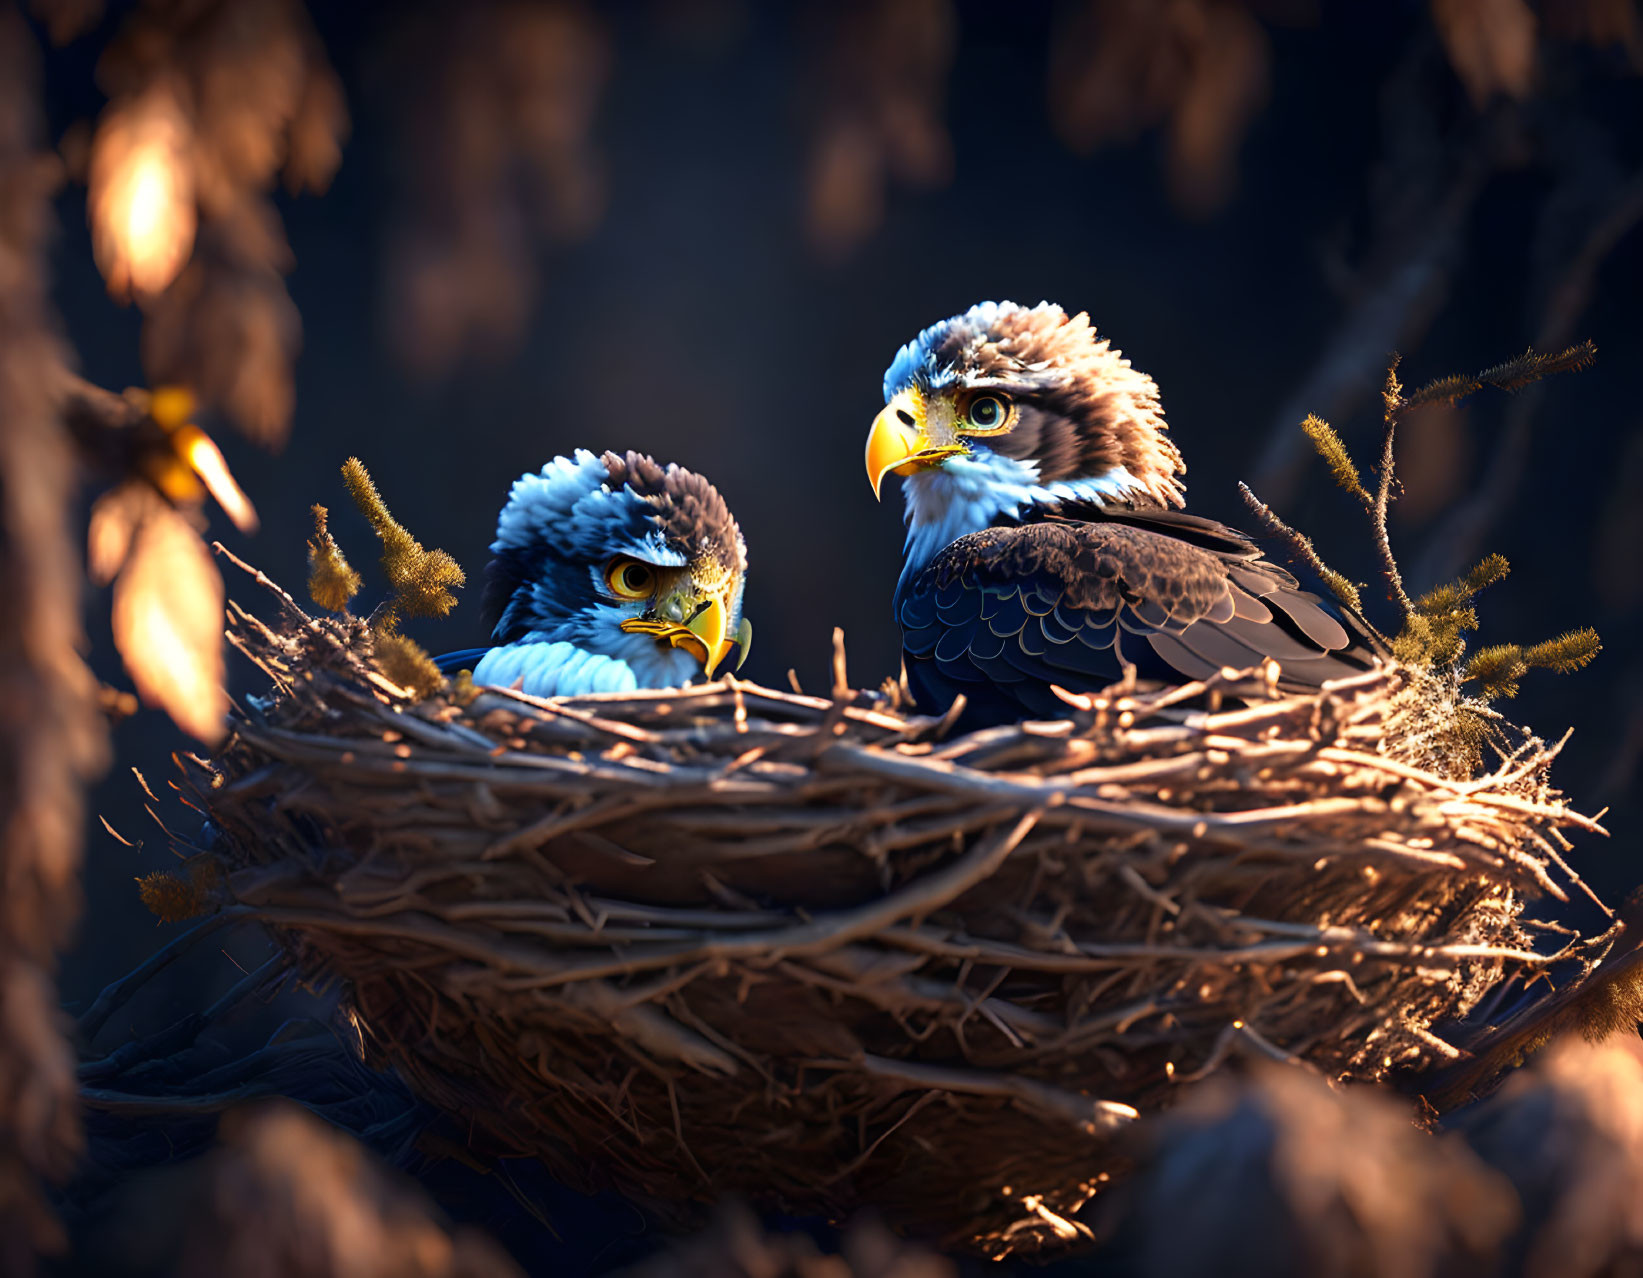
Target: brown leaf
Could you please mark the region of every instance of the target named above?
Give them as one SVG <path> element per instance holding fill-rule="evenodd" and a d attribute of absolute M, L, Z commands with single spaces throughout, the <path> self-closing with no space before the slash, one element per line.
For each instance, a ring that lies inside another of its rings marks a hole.
<path fill-rule="evenodd" d="M 1199 214 L 1215 211 L 1229 198 L 1235 181 L 1237 150 L 1254 117 L 1266 101 L 1272 52 L 1262 25 L 1241 4 L 1211 3 L 1202 5 L 1186 28 L 1190 73 L 1174 109 L 1169 132 L 1169 177 L 1172 194 L 1180 208 Z"/>
<path fill-rule="evenodd" d="M 169 1209 L 187 1224 L 175 1262 L 165 1270 L 185 1278 L 218 1278 L 223 1275 L 281 1275 L 287 1278 L 521 1278 L 521 1271 L 498 1245 L 472 1229 L 447 1230 L 436 1218 L 434 1207 L 414 1183 L 384 1168 L 356 1141 L 287 1101 L 235 1112 L 223 1118 L 220 1149 L 182 1169 Z"/>
<path fill-rule="evenodd" d="M 1634 69 L 1643 69 L 1643 23 L 1635 0 L 1543 0 L 1540 10 L 1546 34 L 1552 38 L 1579 41 L 1600 48 L 1619 46 L 1625 50 Z"/>
<path fill-rule="evenodd" d="M 213 440 L 192 423 L 186 423 L 172 434 L 172 443 L 179 456 L 241 532 L 249 535 L 257 531 L 259 521 L 254 507 L 234 477 L 224 457 Z"/>
<path fill-rule="evenodd" d="M 1146 0 L 1089 0 L 1073 9 L 1051 42 L 1050 89 L 1051 118 L 1066 143 L 1076 151 L 1089 152 L 1110 142 L 1132 140 L 1145 130 L 1163 122 L 1180 95 L 1187 68 L 1174 35 L 1173 4 Z"/>
<path fill-rule="evenodd" d="M 191 124 L 176 88 L 162 78 L 136 98 L 112 104 L 104 112 L 93 139 L 89 173 L 88 214 L 92 229 L 94 255 L 112 294 L 123 297 L 133 294 L 158 294 L 180 273 L 192 250 L 196 226 L 195 189 Z"/>
<path fill-rule="evenodd" d="M 102 19 L 104 11 L 103 0 L 31 0 L 29 9 L 45 26 L 51 42 L 55 45 L 63 45 L 93 29 Z"/>
<path fill-rule="evenodd" d="M 407 226 L 389 239 L 384 321 L 391 346 L 407 368 L 421 376 L 440 375 L 465 358 L 492 360 L 505 357 L 515 349 L 529 319 L 538 284 L 534 254 L 518 223 L 503 218 L 498 210 L 475 210 L 479 219 L 470 228 L 447 234 L 428 226 Z"/>
<path fill-rule="evenodd" d="M 201 538 L 179 513 L 162 504 L 149 511 L 138 527 L 127 562 L 115 583 L 113 597 L 113 631 L 116 645 L 144 703 L 162 707 L 182 729 L 210 745 L 223 737 L 228 706 L 222 647 L 224 593 L 220 574 Z"/>
<path fill-rule="evenodd" d="M 1271 54 L 1265 29 L 1242 0 L 1085 0 L 1051 43 L 1050 106 L 1055 127 L 1069 146 L 1084 153 L 1110 143 L 1126 142 L 1159 125 L 1168 128 L 1168 171 L 1172 197 L 1187 211 L 1206 214 L 1224 202 L 1234 185 L 1236 151 L 1267 94 Z"/>
<path fill-rule="evenodd" d="M 102 586 L 112 581 L 126 562 L 134 535 L 147 514 L 165 504 L 151 485 L 141 480 L 130 480 L 102 494 L 91 508 L 87 537 L 87 573 L 95 584 Z"/>
<path fill-rule="evenodd" d="M 831 254 L 839 254 L 866 239 L 882 220 L 885 200 L 882 157 L 871 136 L 862 128 L 846 123 L 821 131 L 812 143 L 809 159 L 807 206 L 807 223 L 810 239 Z"/>
<path fill-rule="evenodd" d="M 1479 108 L 1498 93 L 1521 99 L 1528 93 L 1535 69 L 1537 21 L 1525 0 L 1432 0 L 1432 19 L 1451 65 Z"/>
<path fill-rule="evenodd" d="M 309 70 L 289 133 L 289 142 L 283 177 L 287 188 L 294 194 L 306 190 L 317 194 L 326 191 L 340 164 L 342 145 L 349 133 L 350 125 L 346 102 L 340 80 L 328 67 L 312 66 Z"/>
<path fill-rule="evenodd" d="M 926 188 L 947 182 L 952 172 L 952 145 L 944 119 L 946 88 L 956 45 L 956 18 L 951 0 L 885 0 L 879 3 L 850 2 L 812 5 L 806 43 L 814 49 L 809 91 L 812 130 L 806 192 L 806 229 L 816 248 L 835 258 L 847 253 L 870 234 L 882 219 L 886 188 L 891 179 Z"/>
<path fill-rule="evenodd" d="M 232 3 L 214 5 L 201 20 L 179 31 L 178 63 L 188 70 L 197 117 L 201 204 L 209 215 L 271 185 L 287 153 L 287 134 L 303 93 L 313 46 L 309 44 L 306 13 L 290 0 L 236 0 Z"/>
<path fill-rule="evenodd" d="M 341 89 L 301 0 L 217 0 L 204 4 L 138 6 L 98 64 L 98 81 L 113 100 L 92 149 L 93 228 L 101 228 L 99 256 L 114 290 L 138 289 L 150 314 L 143 333 L 144 361 L 151 383 L 176 382 L 195 388 L 206 405 L 227 414 L 244 432 L 266 444 L 279 444 L 287 432 L 293 404 L 292 364 L 300 341 L 300 324 L 281 277 L 295 264 L 270 191 L 282 171 L 291 190 L 323 188 L 335 171 L 348 121 Z M 133 179 L 131 154 L 149 158 Z M 198 218 L 198 242 L 191 263 L 184 240 L 193 242 Z M 135 253 L 125 241 L 149 248 Z"/>
<path fill-rule="evenodd" d="M 193 387 L 203 404 L 227 414 L 243 432 L 262 443 L 277 444 L 285 439 L 294 407 L 293 365 L 301 340 L 300 319 L 278 272 L 263 267 L 240 268 L 213 254 L 192 263 L 181 279 L 150 307 L 141 338 L 144 367 L 151 384 L 178 384 Z"/>
<path fill-rule="evenodd" d="M 604 208 L 604 173 L 590 134 L 611 63 L 608 34 L 586 4 L 478 0 L 463 7 L 459 19 L 413 17 L 398 33 L 378 80 L 389 88 L 383 110 L 399 124 L 397 222 L 387 237 L 383 313 L 390 344 L 404 365 L 421 376 L 438 375 L 464 359 L 501 359 L 517 348 L 539 293 L 543 242 L 573 240 L 591 231 Z"/>

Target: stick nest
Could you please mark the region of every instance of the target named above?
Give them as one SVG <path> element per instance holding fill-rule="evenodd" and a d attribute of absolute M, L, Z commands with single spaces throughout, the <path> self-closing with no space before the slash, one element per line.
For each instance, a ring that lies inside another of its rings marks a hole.
<path fill-rule="evenodd" d="M 1370 1081 L 1458 1056 L 1443 1032 L 1502 979 L 1544 969 L 1521 908 L 1534 895 L 1564 896 L 1563 829 L 1595 825 L 1564 806 L 1545 775 L 1554 749 L 1520 735 L 1494 769 L 1475 776 L 1447 767 L 1443 725 L 1455 698 L 1403 668 L 1368 674 L 1311 697 L 1280 697 L 1258 676 L 1094 698 L 1068 718 L 948 737 L 941 722 L 897 713 L 893 698 L 848 691 L 840 652 L 832 697 L 802 696 L 729 680 L 686 690 L 547 702 L 504 690 L 453 689 L 419 700 L 378 673 L 364 622 L 311 617 L 259 574 L 280 603 L 276 628 L 235 608 L 229 638 L 274 680 L 187 788 L 216 828 L 214 894 L 271 924 L 309 977 L 342 981 L 363 1052 L 436 1105 L 471 1122 L 475 1144 L 541 1159 L 567 1184 L 676 1204 L 737 1190 L 791 1210 L 840 1216 L 868 1203 L 896 1224 L 990 1254 L 1056 1250 L 1086 1239 L 1079 1208 L 1126 1166 L 1120 1132 L 1241 1052 L 1304 1062 L 1329 1077 Z"/>

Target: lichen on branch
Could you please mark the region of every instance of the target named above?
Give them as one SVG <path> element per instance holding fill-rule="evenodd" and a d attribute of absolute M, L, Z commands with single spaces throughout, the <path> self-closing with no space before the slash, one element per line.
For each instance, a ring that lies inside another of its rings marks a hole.
<path fill-rule="evenodd" d="M 399 630 L 404 617 L 439 617 L 447 615 L 457 602 L 452 590 L 465 584 L 465 572 L 445 550 L 427 549 L 393 517 L 365 466 L 358 458 L 350 457 L 342 467 L 343 481 L 356 506 L 370 524 L 384 548 L 380 563 L 393 593 L 370 614 L 375 662 L 387 678 L 421 699 L 444 687 L 444 677 L 426 650 Z M 308 543 L 309 595 L 315 603 L 330 611 L 343 611 L 362 587 L 362 576 L 350 564 L 330 530 L 328 508 L 316 503 L 312 508 L 316 531 Z"/>
<path fill-rule="evenodd" d="M 450 591 L 465 584 L 465 574 L 455 560 L 443 550 L 427 550 L 392 516 L 361 460 L 351 456 L 341 469 L 344 482 L 355 503 L 375 531 L 383 547 L 381 565 L 395 593 L 385 608 L 395 621 L 401 617 L 444 617 L 455 607 L 456 599 Z"/>
<path fill-rule="evenodd" d="M 1443 719 L 1440 751 L 1460 773 L 1475 767 L 1491 731 L 1490 701 L 1516 696 L 1522 678 L 1532 667 L 1567 673 L 1584 667 L 1602 647 L 1596 633 L 1588 628 L 1573 629 L 1556 638 L 1532 645 L 1504 644 L 1481 648 L 1469 657 L 1466 635 L 1479 627 L 1475 598 L 1483 589 L 1507 577 L 1510 565 L 1502 555 L 1490 554 L 1463 575 L 1411 599 L 1404 585 L 1388 535 L 1387 511 L 1401 491 L 1396 472 L 1395 442 L 1397 427 L 1412 409 L 1431 404 L 1453 404 L 1486 387 L 1513 391 L 1549 375 L 1586 368 L 1595 357 L 1595 345 L 1587 341 L 1553 354 L 1532 351 L 1476 374 L 1438 378 L 1407 396 L 1398 375 L 1398 356 L 1392 357 L 1383 391 L 1383 432 L 1373 494 L 1364 484 L 1358 467 L 1338 433 L 1322 418 L 1309 414 L 1300 426 L 1340 487 L 1359 501 L 1368 516 L 1388 596 L 1398 604 L 1402 619 L 1385 644 L 1396 662 L 1436 678 L 1418 681 L 1441 704 L 1433 714 Z M 1307 564 L 1344 605 L 1362 619 L 1360 589 L 1326 564 L 1309 539 L 1289 526 L 1242 484 L 1244 500 L 1269 531 L 1285 541 L 1296 558 Z"/>
<path fill-rule="evenodd" d="M 379 668 L 394 683 L 413 692 L 419 698 L 430 696 L 444 687 L 445 678 L 428 652 L 413 640 L 395 630 L 377 629 L 374 633 L 373 655 Z"/>
<path fill-rule="evenodd" d="M 311 508 L 315 523 L 315 535 L 308 543 L 309 578 L 308 589 L 313 602 L 329 611 L 343 611 L 362 586 L 362 576 L 349 564 L 329 530 L 327 507 L 316 503 Z"/>

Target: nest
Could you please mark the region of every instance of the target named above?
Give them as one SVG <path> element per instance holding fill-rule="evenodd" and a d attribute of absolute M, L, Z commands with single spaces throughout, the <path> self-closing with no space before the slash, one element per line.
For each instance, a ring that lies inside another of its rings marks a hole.
<path fill-rule="evenodd" d="M 1089 699 L 1067 719 L 947 736 L 946 723 L 896 712 L 891 698 L 846 689 L 818 698 L 728 680 L 682 691 L 548 701 L 488 688 L 415 699 L 374 668 L 363 622 L 312 618 L 271 585 L 283 616 L 273 628 L 236 609 L 230 639 L 273 679 L 216 759 L 192 770 L 193 801 L 211 815 L 218 891 L 275 929 L 307 977 L 340 980 L 365 1058 L 398 1071 L 417 1094 L 470 1123 L 475 1145 L 542 1159 L 565 1184 L 679 1204 L 734 1191 L 794 1211 L 841 1217 L 869 1203 L 894 1224 L 991 1255 L 1061 1248 L 1088 1237 L 1079 1209 L 1127 1164 L 1119 1133 L 1240 1053 L 1303 1062 L 1330 1077 L 1372 1080 L 1460 1055 L 1443 1033 L 1492 987 L 1546 967 L 1521 908 L 1534 895 L 1563 896 L 1562 829 L 1588 825 L 1547 786 L 1548 748 L 1528 737 L 1494 771 L 1466 779 L 1406 761 L 1435 758 L 1433 690 L 1393 668 L 1304 697 L 1282 697 L 1257 676 Z"/>

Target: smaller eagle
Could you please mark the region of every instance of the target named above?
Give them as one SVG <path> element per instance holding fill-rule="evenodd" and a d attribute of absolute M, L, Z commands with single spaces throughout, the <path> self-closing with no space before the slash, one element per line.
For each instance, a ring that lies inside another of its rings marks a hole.
<path fill-rule="evenodd" d="M 1133 668 L 1141 679 L 1174 684 L 1276 659 L 1282 687 L 1302 691 L 1373 667 L 1383 645 L 1362 619 L 1306 590 L 1240 531 L 1183 512 L 1185 465 L 1166 428 L 1156 385 L 1096 334 L 1088 318 L 1048 303 L 1029 308 L 1006 302 L 981 304 L 928 328 L 899 352 L 883 378 L 885 407 L 873 423 L 866 446 L 866 470 L 876 496 L 891 471 L 905 478 L 907 530 L 904 565 L 894 597 L 908 684 L 922 710 L 943 713 L 961 692 L 967 699 L 964 727 L 1065 714 L 1052 684 L 1074 692 L 1099 691 Z"/>
<path fill-rule="evenodd" d="M 751 644 L 751 624 L 740 615 L 747 563 L 744 538 L 721 495 L 705 478 L 675 465 L 662 466 L 644 454 L 578 450 L 516 480 L 499 516 L 484 596 L 486 618 L 494 621 L 491 646 L 448 653 L 436 659 L 446 673 L 471 666 L 474 683 L 510 687 L 543 697 L 683 686 L 700 674 L 710 678 L 734 646 L 739 648 L 738 669 Z"/>

